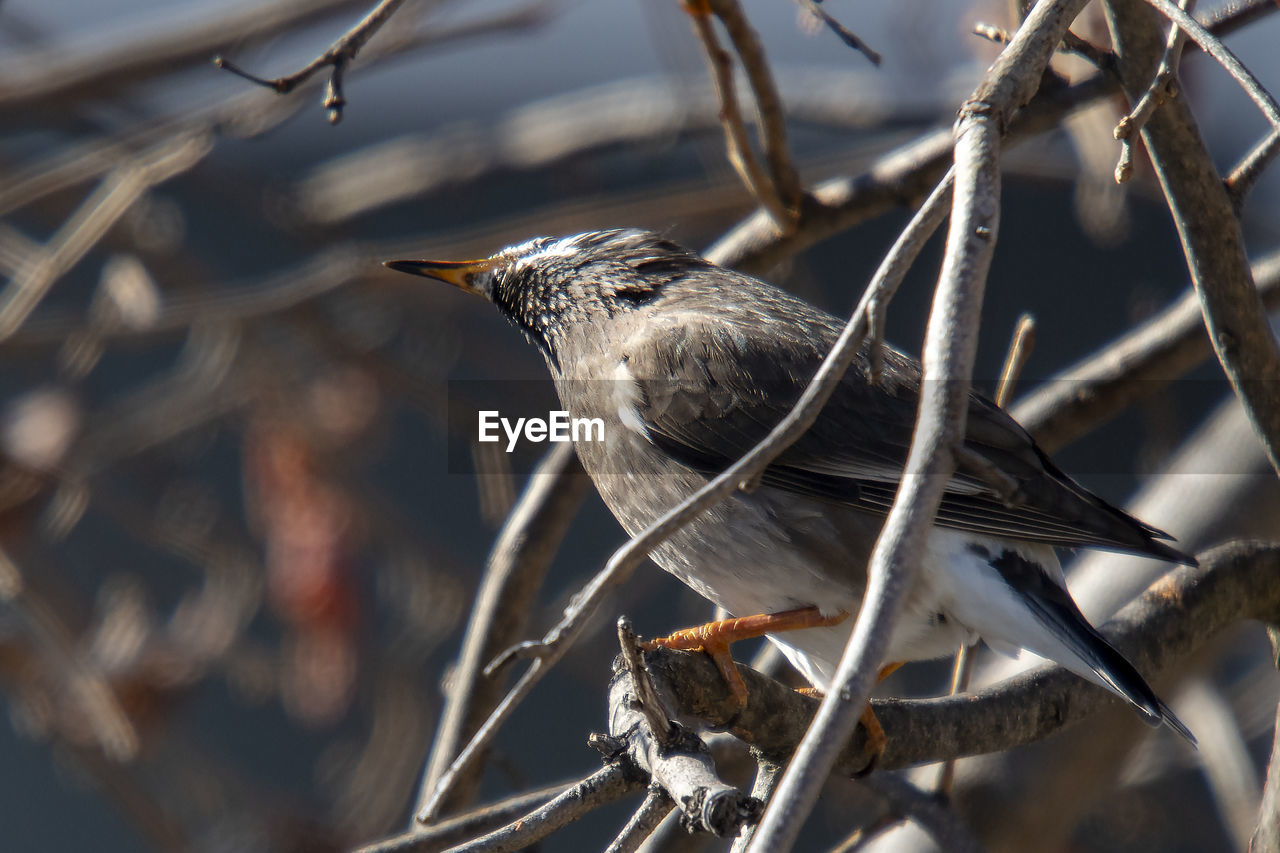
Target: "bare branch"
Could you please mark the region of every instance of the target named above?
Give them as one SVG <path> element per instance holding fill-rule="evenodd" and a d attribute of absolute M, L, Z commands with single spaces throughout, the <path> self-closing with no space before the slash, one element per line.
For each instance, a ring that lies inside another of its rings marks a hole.
<path fill-rule="evenodd" d="M 795 0 L 799 5 L 819 20 L 841 39 L 848 46 L 861 53 L 874 65 L 879 66 L 882 61 L 881 55 L 873 49 L 855 33 L 850 30 L 829 14 L 817 0 Z"/>
<path fill-rule="evenodd" d="M 1155 112 L 1143 130 L 1143 136 L 1180 238 L 1192 280 L 1200 299 L 1207 329 L 1220 362 L 1266 446 L 1274 468 L 1280 472 L 1280 382 L 1280 349 L 1250 274 L 1239 224 L 1232 204 L 1198 132 L 1195 121 L 1184 99 L 1173 99 Z M 1160 50 L 1150 37 L 1150 14 L 1120 0 L 1107 6 L 1115 30 L 1123 82 L 1130 94 L 1145 89 L 1150 67 L 1159 60 Z M 1226 49 L 1185 13 L 1165 0 L 1149 0 L 1224 66 L 1248 76 Z M 1250 91 L 1270 120 L 1280 128 L 1280 110 L 1268 94 Z"/>
<path fill-rule="evenodd" d="M 670 715 L 644 668 L 640 645 L 629 618 L 624 615 L 618 619 L 617 628 L 622 660 L 635 695 L 630 701 L 631 709 L 642 714 L 651 735 L 661 748 L 670 748 L 674 743 L 678 734 L 676 727 L 670 722 Z"/>
<path fill-rule="evenodd" d="M 1009 405 L 1018 379 L 1034 348 L 1036 323 L 1032 315 L 1024 314 L 1019 317 L 1002 368 L 994 399 L 998 407 L 1005 408 Z"/>
<path fill-rule="evenodd" d="M 373 842 L 357 849 L 354 853 L 427 853 L 445 849 L 507 824 L 541 806 L 575 786 L 579 780 L 572 780 L 521 793 L 439 822 L 429 827 L 416 826 L 407 833 Z"/>
<path fill-rule="evenodd" d="M 811 191 L 802 224 L 793 233 L 780 234 L 769 217 L 755 214 L 738 223 L 703 254 L 718 264 L 759 274 L 816 243 L 922 196 L 950 164 L 952 136 L 949 130 L 940 130 L 910 143 L 882 157 L 863 174 L 828 180 Z M 1044 91 L 1018 112 L 1010 126 L 1007 142 L 1011 145 L 1058 126 L 1064 115 L 1078 106 L 1116 93 L 1116 84 L 1109 76 L 1100 74 L 1066 89 Z M 1214 35 L 1226 35 L 1280 8 L 1269 0 L 1255 0 L 1237 9 L 1227 9 L 1207 26 Z"/>
<path fill-rule="evenodd" d="M 609 694 L 609 733 L 618 744 L 622 745 L 635 766 L 645 772 L 680 807 L 686 826 L 722 837 L 735 836 L 743 825 L 753 823 L 758 819 L 762 804 L 719 779 L 709 750 L 699 738 L 686 728 L 663 720 L 668 731 L 655 733 L 625 661 L 616 660 Z"/>
<path fill-rule="evenodd" d="M 1242 210 L 1246 197 L 1263 173 L 1280 153 L 1280 129 L 1273 129 L 1271 133 L 1252 148 L 1228 174 L 1224 181 L 1237 214 Z"/>
<path fill-rule="evenodd" d="M 643 789 L 647 783 L 626 762 L 613 762 L 569 787 L 542 806 L 504 826 L 481 837 L 449 848 L 450 853 L 508 853 L 525 848 L 594 810 Z M 430 829 L 411 833 L 361 848 L 357 853 L 434 853 L 443 847 L 434 837 L 446 824 Z"/>
<path fill-rule="evenodd" d="M 1280 128 L 1280 106 L 1272 96 L 1221 41 L 1171 0 L 1143 0 L 1180 29 L 1204 51 L 1219 63 L 1240 85 L 1273 127 Z"/>
<path fill-rule="evenodd" d="M 531 475 L 525 490 L 500 532 L 491 550 L 464 637 L 462 649 L 419 791 L 418 811 L 422 812 L 432 800 L 438 803 L 436 810 L 419 816 L 424 822 L 467 801 L 474 795 L 483 765 L 480 761 L 450 776 L 451 791 L 441 784 L 446 770 L 456 757 L 460 744 L 471 738 L 485 717 L 489 715 L 503 692 L 503 679 L 481 674 L 485 665 L 524 634 L 530 604 L 540 588 L 545 574 L 590 485 L 570 444 L 560 444 L 550 451 Z"/>
<path fill-rule="evenodd" d="M 99 98 L 117 94 L 122 88 L 157 75 L 171 75 L 176 68 L 206 62 L 210 54 L 251 38 L 263 39 L 330 16 L 368 0 L 309 0 L 305 3 L 281 0 L 277 2 L 237 4 L 234 8 L 220 7 L 207 15 L 192 19 L 187 11 L 174 23 L 138 30 L 126 39 L 104 43 L 96 32 L 92 43 L 84 46 L 60 44 L 12 64 L 0 78 L 0 111 L 20 113 L 53 107 L 64 109 L 70 104 L 90 98 Z"/>
<path fill-rule="evenodd" d="M 760 118 L 761 136 L 773 186 L 788 217 L 777 224 L 785 231 L 791 230 L 802 215 L 803 189 L 793 163 L 788 142 L 784 110 L 759 37 L 744 14 L 737 0 L 703 0 L 723 23 L 741 61 L 755 98 Z"/>
<path fill-rule="evenodd" d="M 672 810 L 672 801 L 664 790 L 651 788 L 642 804 L 631 817 L 615 839 L 605 848 L 605 853 L 634 853 L 653 832 Z"/>
<path fill-rule="evenodd" d="M 1113 132 L 1114 138 L 1121 143 L 1121 155 L 1115 170 L 1116 183 L 1124 183 L 1129 180 L 1132 170 L 1132 139 L 1135 133 L 1140 132 L 1155 109 L 1169 97 L 1176 97 L 1178 93 L 1177 73 L 1187 34 L 1172 23 L 1166 39 L 1164 52 L 1153 80 L 1128 114 L 1120 119 Z M 1180 0 L 1179 7 L 1188 12 L 1195 0 Z"/>
<path fill-rule="evenodd" d="M 748 190 L 775 221 L 784 231 L 792 216 L 779 196 L 776 187 L 763 172 L 755 158 L 738 101 L 730 56 L 720 45 L 709 15 L 697 9 L 690 9 L 690 17 L 696 34 L 703 45 L 721 107 L 719 117 L 724 132 L 727 156 L 731 164 Z"/>
<path fill-rule="evenodd" d="M 368 14 L 336 41 L 324 52 L 298 71 L 284 77 L 265 79 L 247 72 L 220 56 L 213 58 L 214 65 L 256 84 L 272 89 L 280 94 L 287 94 L 309 79 L 327 65 L 331 70 L 322 105 L 327 111 L 330 124 L 336 125 L 341 121 L 343 108 L 346 102 L 342 92 L 342 77 L 347 65 L 354 60 L 362 47 L 403 4 L 404 0 L 381 0 Z"/>
<path fill-rule="evenodd" d="M 792 233 L 780 234 L 769 217 L 756 213 L 738 223 L 703 253 L 717 264 L 756 273 L 764 271 L 824 239 L 923 197 L 952 164 L 953 131 L 942 129 L 926 135 L 881 157 L 863 174 L 827 180 L 811 191 L 802 224 Z M 1022 140 L 1056 127 L 1066 113 L 1080 105 L 1115 92 L 1115 84 L 1099 75 L 1067 89 L 1043 93 L 1019 112 L 1011 127 L 1011 141 Z"/>

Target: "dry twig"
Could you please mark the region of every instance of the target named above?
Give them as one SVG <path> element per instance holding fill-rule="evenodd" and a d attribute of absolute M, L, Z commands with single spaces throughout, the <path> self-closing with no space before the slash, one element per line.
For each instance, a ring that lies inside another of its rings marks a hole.
<path fill-rule="evenodd" d="M 299 70 L 283 77 L 268 79 L 253 75 L 220 56 L 213 58 L 214 65 L 254 83 L 271 89 L 280 94 L 287 94 L 325 67 L 331 67 L 322 105 L 328 112 L 329 123 L 337 125 L 341 120 L 343 107 L 347 104 L 342 91 L 342 78 L 345 70 L 368 40 L 382 27 L 404 2 L 404 0 L 382 0 L 359 22 L 346 32 L 325 51 Z"/>
<path fill-rule="evenodd" d="M 746 129 L 746 124 L 738 102 L 731 57 L 720 45 L 709 15 L 698 11 L 691 11 L 690 16 L 696 34 L 703 45 L 720 105 L 719 117 L 724 132 L 727 157 L 748 190 L 775 221 L 778 228 L 785 230 L 792 221 L 792 216 L 774 184 L 763 171 L 756 160 Z"/>
<path fill-rule="evenodd" d="M 531 475 L 526 489 L 509 515 L 492 548 L 464 636 L 463 645 L 418 794 L 418 820 L 425 823 L 469 800 L 480 782 L 481 762 L 451 777 L 452 792 L 441 789 L 441 780 L 461 745 L 470 738 L 501 696 L 503 681 L 494 673 L 483 673 L 485 665 L 524 634 L 529 610 L 554 556 L 585 494 L 589 483 L 570 444 L 559 444 L 548 454 Z"/>
<path fill-rule="evenodd" d="M 604 853 L 634 853 L 654 831 L 672 810 L 672 801 L 665 791 L 659 788 L 651 787 L 640 807 L 636 810 L 618 835 L 605 849 Z"/>
<path fill-rule="evenodd" d="M 1154 110 L 1171 97 L 1177 97 L 1179 93 L 1177 76 L 1186 34 L 1171 22 L 1160 64 L 1152 81 L 1128 114 L 1120 119 L 1113 132 L 1114 138 L 1121 143 L 1121 154 L 1115 170 L 1116 183 L 1126 183 L 1132 175 L 1132 141 L 1134 134 L 1140 132 Z M 1195 0 L 1179 0 L 1179 8 L 1189 12 Z"/>

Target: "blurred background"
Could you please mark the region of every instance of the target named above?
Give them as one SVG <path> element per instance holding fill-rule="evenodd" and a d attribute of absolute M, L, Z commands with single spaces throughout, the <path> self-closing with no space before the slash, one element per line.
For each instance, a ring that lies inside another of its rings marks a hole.
<path fill-rule="evenodd" d="M 383 257 L 478 257 L 529 237 L 619 226 L 651 227 L 704 248 L 755 208 L 727 162 L 702 50 L 676 0 L 408 2 L 348 68 L 342 123 L 331 125 L 320 103 L 325 74 L 282 96 L 212 67 L 215 53 L 267 78 L 292 72 L 326 49 L 369 5 L 348 0 L 12 0 L 0 5 L 0 515 L 0 679 L 9 720 L 0 729 L 0 839 L 5 850 L 337 850 L 405 829 L 484 558 L 535 457 L 468 456 L 470 436 L 448 433 L 475 389 L 499 381 L 518 402 L 550 393 L 539 355 L 487 305 L 448 288 L 382 271 Z M 1021 386 L 1031 390 L 1178 296 L 1186 286 L 1185 264 L 1146 165 L 1122 191 L 1110 180 L 1119 148 L 1109 134 L 1124 105 L 1105 100 L 1010 154 L 1000 245 L 987 296 L 978 379 L 990 391 L 1019 314 L 1038 318 L 1037 344 Z M 878 70 L 789 1 L 744 3 L 773 64 L 805 184 L 862 172 L 889 150 L 949 122 L 997 49 L 969 31 L 977 20 L 1009 26 L 1008 3 L 828 2 L 823 6 L 885 56 Z M 1221 849 L 1250 828 L 1280 689 L 1263 632 L 1255 625 L 1220 642 L 1194 668 L 1209 724 L 1230 734 L 1217 775 L 1157 736 L 1106 775 L 1109 802 L 1083 805 L 1053 841 L 1059 849 Z M 603 727 L 613 619 L 624 611 L 649 636 L 707 618 L 707 606 L 650 565 L 604 607 L 593 636 L 560 665 L 498 742 L 481 799 L 586 773 L 599 763 L 585 736 Z M 1117 504 L 1157 481 L 1188 434 L 1235 423 L 1218 367 L 1208 365 L 1059 453 L 1061 466 Z M 1182 493 L 1144 517 L 1198 548 L 1239 534 L 1279 534 L 1273 481 L 1246 428 L 1208 442 L 1240 453 L 1181 458 Z M 906 208 L 829 239 L 767 271 L 767 277 L 845 315 L 906 218 Z M 1223 170 L 1261 138 L 1266 124 L 1226 75 L 1197 55 L 1185 63 L 1184 88 Z M 529 624 L 539 634 L 624 537 L 592 493 L 559 551 Z M 934 244 L 892 307 L 888 339 L 918 353 L 939 254 Z M 1280 90 L 1280 15 L 1233 34 L 1227 42 L 1271 91 Z M 1271 170 L 1244 209 L 1248 245 L 1259 257 L 1280 244 L 1280 175 Z M 599 849 L 628 813 L 614 808 L 552 838 L 546 849 Z M 891 693 L 940 693 L 948 664 L 912 667 L 886 686 Z M 846 833 L 848 791 L 836 791 L 812 822 L 813 841 Z M 1097 10 L 1075 30 L 1106 43 Z M 1225 495 L 1205 513 L 1206 481 Z"/>

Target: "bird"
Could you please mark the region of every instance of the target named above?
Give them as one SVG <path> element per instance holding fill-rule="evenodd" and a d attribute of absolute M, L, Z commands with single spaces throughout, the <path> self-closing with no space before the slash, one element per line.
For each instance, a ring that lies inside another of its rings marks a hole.
<path fill-rule="evenodd" d="M 474 261 L 390 260 L 383 264 L 393 270 L 442 280 L 491 302 L 542 352 L 567 415 L 602 421 L 604 442 L 579 437 L 574 448 L 612 514 L 633 537 L 752 449 L 790 411 L 832 347 L 844 322 L 783 289 L 711 262 L 663 235 L 643 229 L 620 228 L 533 239 Z M 866 586 L 869 558 L 902 476 L 920 395 L 922 374 L 918 361 L 885 343 L 877 342 L 879 369 L 871 371 L 873 344 L 865 342 L 812 426 L 768 466 L 752 491 L 739 490 L 677 532 L 650 555 L 657 564 L 735 618 L 671 634 L 669 646 L 710 651 L 734 693 L 746 691 L 728 653 L 728 641 L 765 634 L 818 692 L 829 690 Z M 1120 696 L 1153 727 L 1164 725 L 1194 745 L 1194 737 L 1130 662 L 1089 623 L 1068 593 L 1057 550 L 1087 547 L 1135 553 L 1193 566 L 1196 559 L 1171 545 L 1172 537 L 1116 508 L 1062 472 L 1013 418 L 978 392 L 969 394 L 964 448 L 942 498 L 916 577 L 890 638 L 886 662 L 938 659 L 980 639 L 996 651 L 1013 656 L 1026 649 Z M 992 484 L 991 465 L 1016 484 L 1015 500 Z"/>

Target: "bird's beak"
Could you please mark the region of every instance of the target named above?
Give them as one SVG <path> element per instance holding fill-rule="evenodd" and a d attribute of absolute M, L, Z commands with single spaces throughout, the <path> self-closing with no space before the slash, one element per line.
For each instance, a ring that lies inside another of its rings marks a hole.
<path fill-rule="evenodd" d="M 483 296 L 482 291 L 474 285 L 480 276 L 503 265 L 504 259 L 499 256 L 481 260 L 459 261 L 405 260 L 384 260 L 383 265 L 392 270 L 437 279 L 453 285 L 467 292 Z"/>

